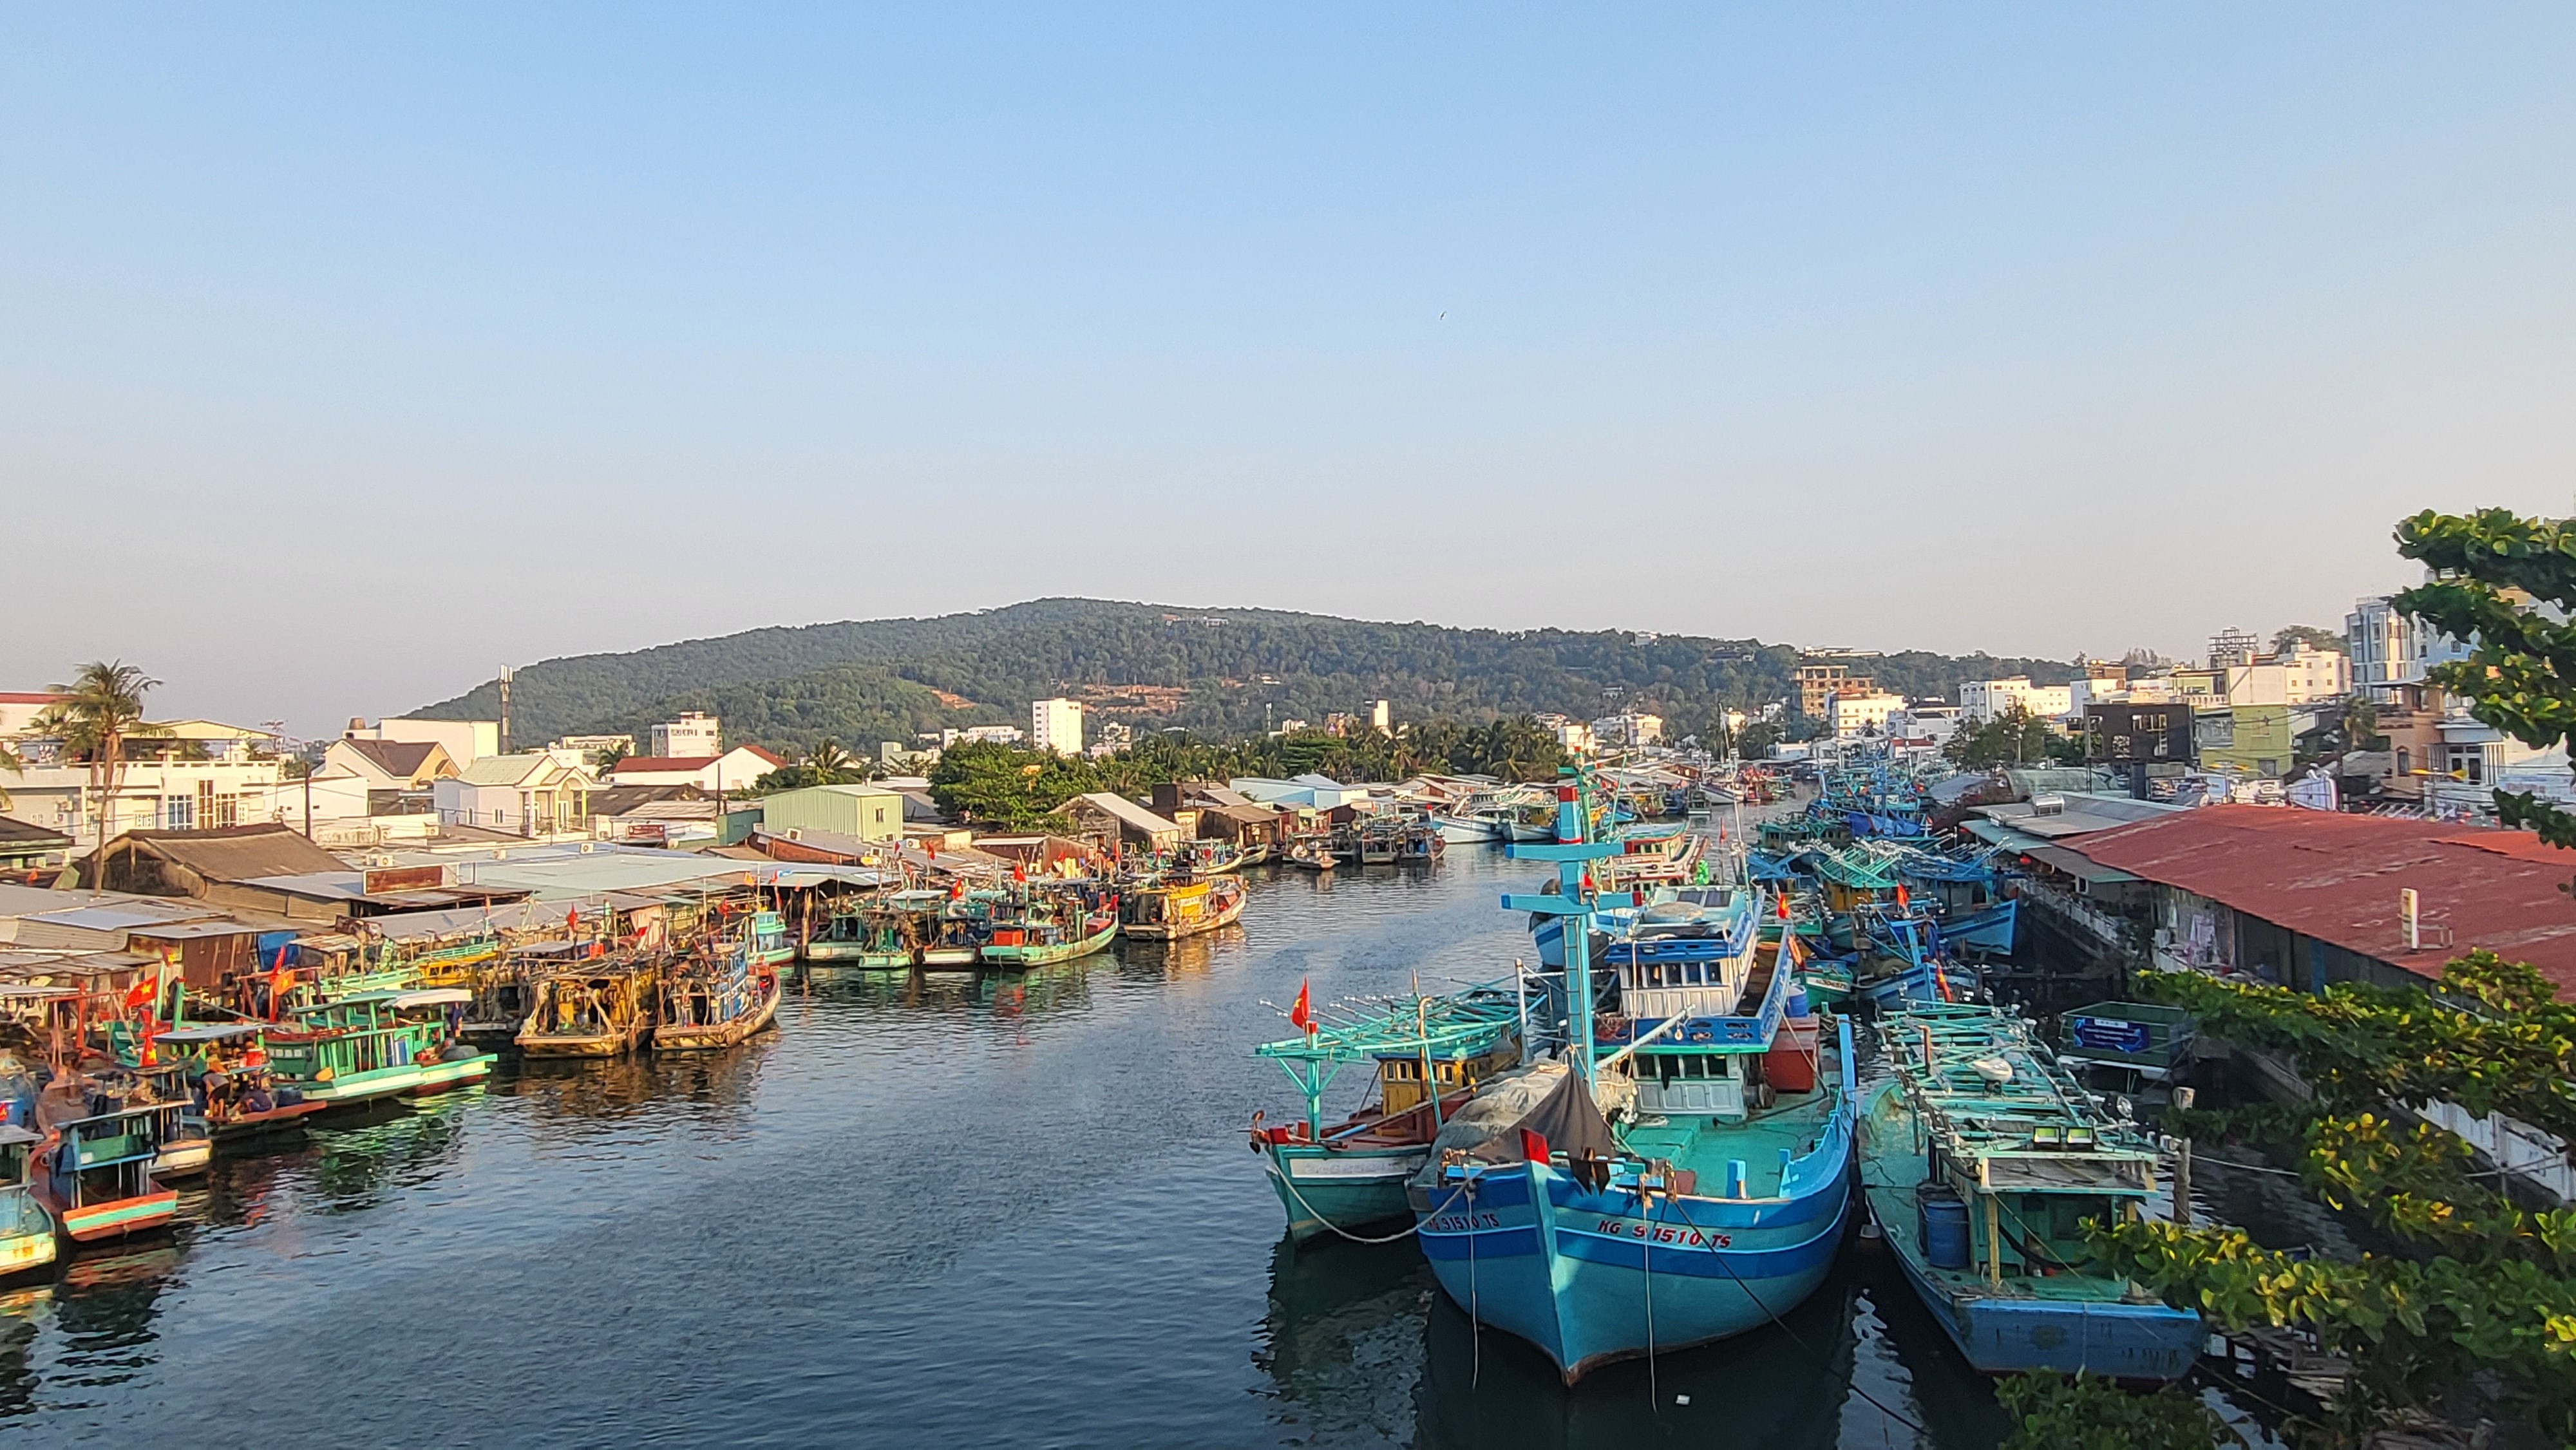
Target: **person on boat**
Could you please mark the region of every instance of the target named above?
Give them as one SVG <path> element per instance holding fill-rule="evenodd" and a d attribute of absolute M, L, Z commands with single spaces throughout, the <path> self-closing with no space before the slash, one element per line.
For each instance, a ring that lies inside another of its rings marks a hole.
<path fill-rule="evenodd" d="M 254 1116 L 272 1111 L 278 1105 L 263 1078 L 253 1078 L 242 1095 L 240 1104 L 243 1115 Z"/>

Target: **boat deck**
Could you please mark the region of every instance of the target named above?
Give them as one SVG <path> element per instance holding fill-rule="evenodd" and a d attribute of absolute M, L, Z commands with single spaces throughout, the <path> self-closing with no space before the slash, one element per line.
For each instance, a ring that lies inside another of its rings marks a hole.
<path fill-rule="evenodd" d="M 1626 1149 L 1640 1157 L 1669 1159 L 1676 1167 L 1699 1174 L 1696 1190 L 1700 1196 L 1721 1196 L 1726 1162 L 1741 1161 L 1745 1164 L 1745 1197 L 1760 1199 L 1780 1196 L 1784 1163 L 1813 1151 L 1833 1112 L 1833 1093 L 1821 1090 L 1809 1093 L 1782 1095 L 1775 1108 L 1753 1112 L 1743 1123 L 1726 1124 L 1705 1115 L 1648 1115 L 1628 1127 L 1621 1136 Z"/>

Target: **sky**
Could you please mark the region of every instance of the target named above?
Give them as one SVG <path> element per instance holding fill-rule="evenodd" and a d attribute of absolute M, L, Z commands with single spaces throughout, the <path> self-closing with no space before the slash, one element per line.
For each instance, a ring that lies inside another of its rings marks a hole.
<path fill-rule="evenodd" d="M 2576 509 L 2576 8 L 2442 5 L 1870 6 L 49 6 L 5 0 L 0 41 L 0 690 L 38 687 L 99 656 L 136 661 L 165 683 L 157 707 L 314 733 L 452 695 L 508 664 L 775 624 L 951 612 L 1058 593 L 1497 627 L 1623 628 L 1888 649 L 2196 654 L 2215 628 L 2339 623 L 2355 597 L 2409 583 L 2388 532 L 2418 508 Z"/>

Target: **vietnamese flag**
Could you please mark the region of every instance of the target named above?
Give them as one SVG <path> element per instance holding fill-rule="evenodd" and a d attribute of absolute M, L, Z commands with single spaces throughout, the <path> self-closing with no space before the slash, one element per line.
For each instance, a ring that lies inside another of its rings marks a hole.
<path fill-rule="evenodd" d="M 136 1011 L 153 1001 L 158 983 L 155 979 L 139 975 L 123 998 L 123 1006 L 127 1012 Z"/>
<path fill-rule="evenodd" d="M 1899 883 L 1895 889 L 1895 900 L 1901 912 L 1909 908 L 1909 893 L 1905 885 Z"/>
<path fill-rule="evenodd" d="M 1787 895 L 1784 891 L 1776 897 L 1778 919 L 1785 922 L 1791 919 L 1791 906 Z"/>
<path fill-rule="evenodd" d="M 1289 1016 L 1292 1023 L 1310 1036 L 1317 1032 L 1317 1024 L 1311 1010 L 1309 983 L 1302 978 L 1300 989 Z"/>

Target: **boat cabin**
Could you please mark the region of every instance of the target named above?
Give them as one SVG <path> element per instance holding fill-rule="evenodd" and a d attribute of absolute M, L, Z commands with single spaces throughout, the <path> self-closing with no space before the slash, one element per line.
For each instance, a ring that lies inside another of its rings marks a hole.
<path fill-rule="evenodd" d="M 1424 1073 L 1426 1058 L 1440 1097 L 1444 1099 L 1518 1063 L 1521 1054 L 1518 1039 L 1505 1033 L 1478 1049 L 1449 1048 L 1429 1055 L 1419 1051 L 1387 1051 L 1376 1055 L 1381 1113 L 1390 1118 L 1413 1111 L 1429 1100 Z"/>

